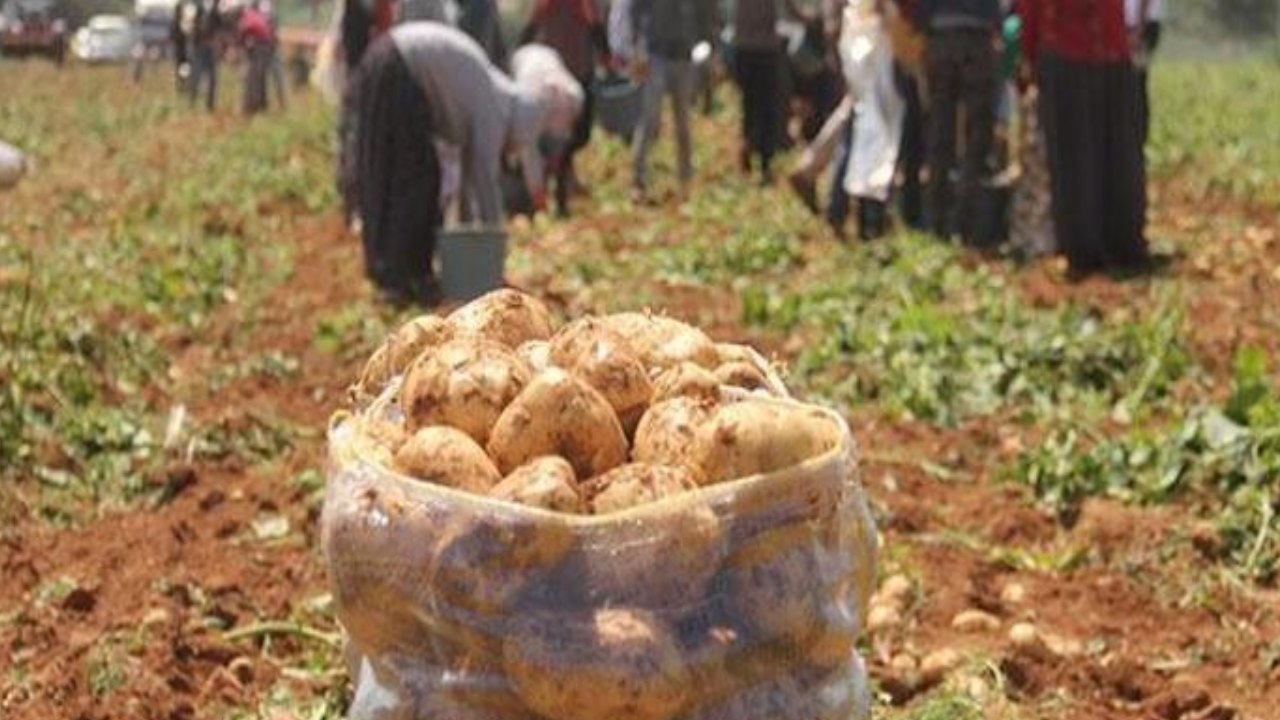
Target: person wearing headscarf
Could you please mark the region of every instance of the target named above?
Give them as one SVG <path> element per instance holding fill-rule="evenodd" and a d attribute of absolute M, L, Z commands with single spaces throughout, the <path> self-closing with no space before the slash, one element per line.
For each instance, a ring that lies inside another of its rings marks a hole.
<path fill-rule="evenodd" d="M 526 189 L 530 192 L 535 211 L 546 208 L 546 198 L 540 194 L 546 186 L 549 177 L 555 179 L 558 209 L 562 214 L 567 212 L 567 202 L 569 177 L 567 161 L 585 101 L 582 86 L 563 63 L 559 54 L 549 46 L 535 43 L 522 46 L 511 58 L 512 77 L 520 88 L 533 90 L 543 99 L 547 112 L 543 125 L 543 131 L 537 142 L 527 145 L 519 158 Z"/>
<path fill-rule="evenodd" d="M 597 65 L 610 63 L 610 51 L 604 22 L 597 10 L 594 0 L 536 0 L 530 21 L 522 34 L 522 43 L 540 43 L 554 50 L 575 79 L 583 94 L 583 104 L 570 141 L 563 154 L 563 164 L 559 169 L 556 200 L 561 214 L 567 214 L 570 186 L 577 181 L 574 156 L 589 143 L 594 119 L 594 94 L 592 90 L 594 76 Z"/>
<path fill-rule="evenodd" d="M 394 301 L 433 302 L 438 292 L 431 266 L 437 229 L 444 219 L 441 204 L 441 163 L 435 146 L 440 143 L 456 149 L 460 171 L 460 221 L 493 226 L 502 224 L 504 210 L 500 180 L 504 156 L 517 156 L 534 143 L 545 128 L 550 105 L 543 87 L 520 87 L 489 61 L 482 47 L 458 29 L 438 23 L 424 22 L 397 25 L 373 43 L 358 69 L 350 87 L 358 113 L 350 151 L 356 171 L 357 213 L 361 222 L 368 276 Z"/>
<path fill-rule="evenodd" d="M 1056 240 L 1075 277 L 1108 270 L 1141 270 L 1149 261 L 1145 239 L 1146 179 L 1136 73 L 1131 62 L 1131 48 L 1125 22 L 1123 0 L 1022 0 L 1024 56 L 1038 89 L 1052 192 L 1052 211 Z"/>

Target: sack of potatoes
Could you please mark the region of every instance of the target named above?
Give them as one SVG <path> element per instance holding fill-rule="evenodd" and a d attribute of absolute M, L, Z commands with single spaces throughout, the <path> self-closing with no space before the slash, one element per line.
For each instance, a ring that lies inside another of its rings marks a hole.
<path fill-rule="evenodd" d="M 336 416 L 330 430 L 330 466 L 321 537 L 356 688 L 352 720 L 392 717 L 461 720 L 859 720 L 869 714 L 865 669 L 855 651 L 874 577 L 876 535 L 857 473 L 855 446 L 844 420 L 827 410 L 794 401 L 770 364 L 749 347 L 716 343 L 698 328 L 656 314 L 632 313 L 581 318 L 557 327 L 548 309 L 535 298 L 503 289 L 443 317 L 421 316 L 394 332 L 369 361 L 353 390 L 353 408 Z"/>

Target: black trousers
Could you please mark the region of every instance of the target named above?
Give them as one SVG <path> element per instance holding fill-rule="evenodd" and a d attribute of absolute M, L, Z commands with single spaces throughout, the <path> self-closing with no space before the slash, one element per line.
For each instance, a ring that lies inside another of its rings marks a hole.
<path fill-rule="evenodd" d="M 963 28 L 932 31 L 926 44 L 926 69 L 930 100 L 930 130 L 928 138 L 930 175 L 929 195 L 931 229 L 940 236 L 948 237 L 955 231 L 967 239 L 975 234 L 974 211 L 977 206 L 981 183 L 987 175 L 987 161 L 993 144 L 994 128 L 994 105 L 998 79 L 996 55 L 989 31 Z M 958 202 L 952 203 L 951 174 L 957 164 L 957 130 L 961 123 L 961 112 L 965 132 L 963 154 L 959 167 Z"/>
<path fill-rule="evenodd" d="M 1150 132 L 1150 114 L 1149 71 L 1147 66 L 1137 69 L 1138 79 L 1139 124 L 1142 130 L 1142 139 L 1145 146 Z M 1148 22 L 1142 29 L 1142 38 L 1145 51 L 1148 57 L 1148 65 L 1159 44 L 1161 33 L 1161 26 L 1159 22 Z"/>
<path fill-rule="evenodd" d="M 439 202 L 441 175 L 433 140 L 433 124 L 425 92 L 409 70 L 389 36 L 383 36 L 369 48 L 353 79 L 355 126 L 350 134 L 357 214 L 361 217 L 367 275 L 394 301 L 427 301 L 435 287 L 432 263 L 436 235 L 442 219 Z"/>
<path fill-rule="evenodd" d="M 736 76 L 742 93 L 742 111 L 743 133 L 749 151 L 760 158 L 764 172 L 768 174 L 772 159 L 778 148 L 782 134 L 783 103 L 782 90 L 782 54 L 780 49 L 765 50 L 739 49 L 735 51 Z"/>
<path fill-rule="evenodd" d="M 924 206 L 921 180 L 926 158 L 927 143 L 925 138 L 926 122 L 919 84 L 912 74 L 900 66 L 895 64 L 894 72 L 896 84 L 905 101 L 906 109 L 903 120 L 903 129 L 899 152 L 898 169 L 901 175 L 899 206 L 902 219 L 908 227 L 919 230 L 924 227 Z"/>
<path fill-rule="evenodd" d="M 1145 169 L 1136 75 L 1129 61 L 1106 63 L 1077 62 L 1046 53 L 1039 62 L 1040 102 L 1052 191 L 1052 213 L 1057 240 L 1077 275 L 1106 270 L 1140 268 L 1148 260 L 1144 235 L 1146 204 Z"/>

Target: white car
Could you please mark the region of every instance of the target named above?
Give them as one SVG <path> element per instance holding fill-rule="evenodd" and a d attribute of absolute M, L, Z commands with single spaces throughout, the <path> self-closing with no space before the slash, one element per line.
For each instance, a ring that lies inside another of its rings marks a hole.
<path fill-rule="evenodd" d="M 73 37 L 71 47 L 74 57 L 82 61 L 92 63 L 114 63 L 125 62 L 131 59 L 136 40 L 133 26 L 129 19 L 116 15 L 99 15 L 91 18 L 86 25 L 78 30 Z"/>

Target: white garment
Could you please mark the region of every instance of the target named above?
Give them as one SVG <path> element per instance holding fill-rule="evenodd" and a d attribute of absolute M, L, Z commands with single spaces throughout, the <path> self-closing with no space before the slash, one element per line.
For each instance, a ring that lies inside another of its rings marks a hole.
<path fill-rule="evenodd" d="M 566 143 L 571 139 L 584 103 L 584 90 L 564 64 L 559 54 L 549 46 L 535 43 L 523 46 L 511 56 L 512 75 L 516 85 L 539 98 L 546 109 L 542 132 L 554 140 Z M 521 168 L 526 187 L 532 196 L 545 189 L 545 167 L 538 143 L 526 143 L 520 154 Z"/>
<path fill-rule="evenodd" d="M 25 172 L 26 168 L 26 161 L 24 156 L 17 148 L 0 141 L 0 189 L 6 189 L 17 184 Z"/>
<path fill-rule="evenodd" d="M 634 50 L 636 41 L 635 32 L 632 20 L 632 9 L 634 0 L 615 0 L 610 7 L 607 26 L 608 43 L 612 53 L 620 60 L 627 61 L 634 59 Z"/>
<path fill-rule="evenodd" d="M 839 47 L 848 91 L 855 101 L 855 113 L 852 132 L 850 160 L 843 184 L 846 193 L 854 197 L 888 201 L 896 169 L 906 106 L 894 83 L 892 47 L 882 19 L 873 9 L 873 0 L 848 0 Z"/>
<path fill-rule="evenodd" d="M 1129 27 L 1133 27 L 1138 24 L 1142 0 L 1125 0 L 1125 11 L 1126 23 Z M 1148 9 L 1148 21 L 1161 21 L 1164 17 L 1164 0 L 1151 0 Z"/>

